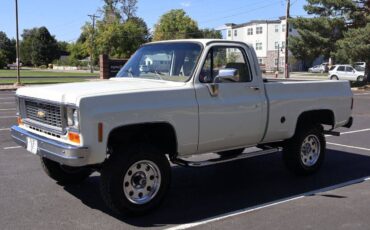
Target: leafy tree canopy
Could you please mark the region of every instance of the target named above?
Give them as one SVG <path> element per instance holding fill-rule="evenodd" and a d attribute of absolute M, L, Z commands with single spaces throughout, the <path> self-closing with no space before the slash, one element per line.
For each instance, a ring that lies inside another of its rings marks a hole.
<path fill-rule="evenodd" d="M 47 65 L 60 56 L 60 53 L 59 49 L 58 44 L 55 38 L 51 35 L 46 27 L 42 27 L 38 28 L 35 28 L 27 30 L 27 29 L 23 31 L 22 37 L 22 41 L 20 44 L 21 59 L 25 64 L 37 66 L 43 65 Z"/>

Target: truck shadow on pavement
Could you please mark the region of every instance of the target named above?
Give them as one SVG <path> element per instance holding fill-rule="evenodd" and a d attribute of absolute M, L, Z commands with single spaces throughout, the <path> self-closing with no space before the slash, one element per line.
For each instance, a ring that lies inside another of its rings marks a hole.
<path fill-rule="evenodd" d="M 328 149 L 324 165 L 318 174 L 305 177 L 298 177 L 286 170 L 281 159 L 281 153 L 264 156 L 197 169 L 177 167 L 172 167 L 172 182 L 171 187 L 161 207 L 144 216 L 138 217 L 121 217 L 114 214 L 104 205 L 99 192 L 99 176 L 92 176 L 84 184 L 64 187 L 66 191 L 78 198 L 87 206 L 101 211 L 133 226 L 144 227 L 162 226 L 187 223 L 210 218 L 227 213 L 283 199 L 357 179 L 370 175 L 370 157 L 368 156 Z M 330 196 L 329 193 L 328 198 L 337 199 L 346 197 Z"/>

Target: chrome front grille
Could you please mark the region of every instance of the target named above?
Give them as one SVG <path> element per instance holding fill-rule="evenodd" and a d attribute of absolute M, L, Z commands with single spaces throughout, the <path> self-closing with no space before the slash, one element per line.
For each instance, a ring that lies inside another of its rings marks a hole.
<path fill-rule="evenodd" d="M 53 104 L 44 102 L 27 100 L 26 98 L 25 103 L 25 112 L 26 118 L 30 120 L 31 122 L 34 121 L 41 124 L 41 125 L 45 125 L 57 128 L 58 129 L 62 129 L 63 127 L 62 116 L 62 110 L 60 105 Z"/>

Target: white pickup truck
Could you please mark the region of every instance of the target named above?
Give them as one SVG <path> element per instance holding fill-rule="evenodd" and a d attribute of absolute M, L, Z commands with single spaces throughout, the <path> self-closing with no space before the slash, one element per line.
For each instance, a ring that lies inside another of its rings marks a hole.
<path fill-rule="evenodd" d="M 94 171 L 101 172 L 101 190 L 103 199 L 110 208 L 119 213 L 142 214 L 158 206 L 169 187 L 171 171 L 169 162 L 188 167 L 199 167 L 283 151 L 283 159 L 289 169 L 296 173 L 306 175 L 314 172 L 322 165 L 326 146 L 324 134 L 339 135 L 334 129 L 343 126 L 349 128 L 352 123 L 353 96 L 348 81 L 309 81 L 305 82 L 281 81 L 268 81 L 262 78 L 255 52 L 251 46 L 240 42 L 201 39 L 155 42 L 143 45 L 130 59 L 114 78 L 100 81 L 19 88 L 16 93 L 19 112 L 18 125 L 11 127 L 11 134 L 14 140 L 32 153 L 40 156 L 43 168 L 48 175 L 60 183 L 77 183 L 85 179 Z M 219 154 L 218 158 L 193 161 L 189 156 L 211 152 Z"/>

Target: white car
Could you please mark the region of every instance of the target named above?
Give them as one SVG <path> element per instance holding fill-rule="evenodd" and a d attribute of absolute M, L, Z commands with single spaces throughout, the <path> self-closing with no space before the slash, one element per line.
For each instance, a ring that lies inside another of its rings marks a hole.
<path fill-rule="evenodd" d="M 313 73 L 324 73 L 325 71 L 325 65 L 318 65 L 314 66 L 308 69 L 308 72 Z"/>
<path fill-rule="evenodd" d="M 346 80 L 353 81 L 362 82 L 365 80 L 364 73 L 363 71 L 359 71 L 354 68 L 350 65 L 345 65 L 337 64 L 339 65 L 332 66 L 330 70 L 329 71 L 329 79 L 332 80 Z"/>
<path fill-rule="evenodd" d="M 158 206 L 163 199 L 171 181 L 171 170 L 169 162 L 186 167 L 201 167 L 283 151 L 283 158 L 287 168 L 298 174 L 310 174 L 316 172 L 324 162 L 325 150 L 325 134 L 339 135 L 333 130 L 340 127 L 352 127 L 353 94 L 347 81 L 309 81 L 305 82 L 291 81 L 267 81 L 263 79 L 253 46 L 240 42 L 224 40 L 194 39 L 153 42 L 140 47 L 114 78 L 102 81 L 19 88 L 16 93 L 19 113 L 18 125 L 11 127 L 11 134 L 14 141 L 40 157 L 45 172 L 53 179 L 64 184 L 81 182 L 96 170 L 101 173 L 100 183 L 102 196 L 108 207 L 119 213 L 143 214 Z M 204 154 L 205 161 L 191 161 L 188 156 L 217 152 L 219 159 Z M 161 71 L 141 71 L 142 65 L 150 57 L 147 68 L 156 70 L 161 66 Z M 250 151 L 243 150 L 250 147 Z"/>

